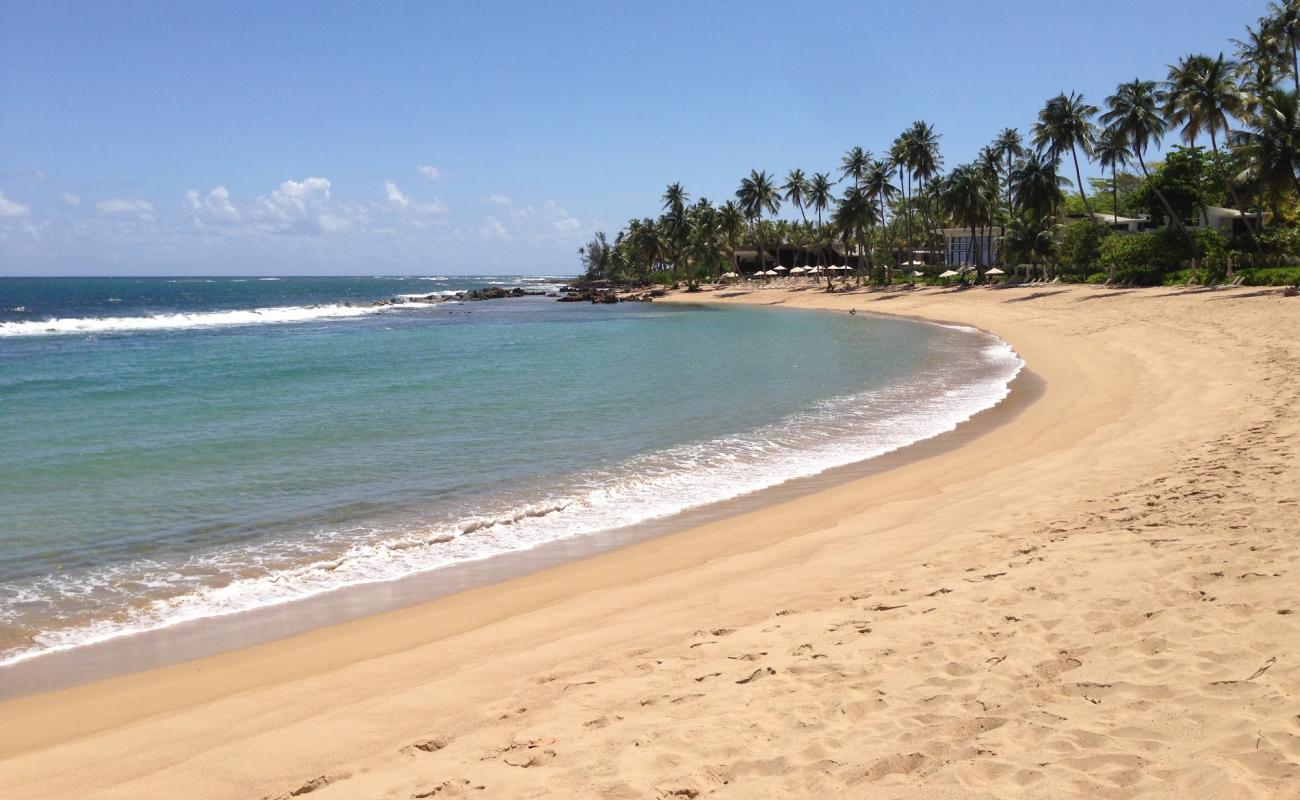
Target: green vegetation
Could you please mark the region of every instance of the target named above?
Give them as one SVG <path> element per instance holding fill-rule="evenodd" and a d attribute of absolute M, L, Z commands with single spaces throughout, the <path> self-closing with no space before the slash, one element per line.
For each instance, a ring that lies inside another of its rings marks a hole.
<path fill-rule="evenodd" d="M 889 283 L 919 267 L 929 277 L 956 266 L 974 271 L 977 280 L 991 266 L 1002 266 L 1011 280 L 1035 277 L 1154 285 L 1240 278 L 1248 285 L 1300 282 L 1300 0 L 1275 1 L 1235 45 L 1235 57 L 1189 53 L 1170 65 L 1164 79 L 1122 82 L 1098 107 L 1073 90 L 1047 100 L 1030 129 L 1028 149 L 1016 128 L 1005 128 L 973 161 L 945 170 L 938 132 L 923 120 L 911 124 L 880 157 L 858 146 L 847 151 L 834 175 L 790 169 L 783 179 L 759 169 L 741 181 L 733 199 L 717 206 L 705 197 L 694 201 L 679 182 L 667 186 L 658 218 L 633 219 L 610 241 L 600 232 L 580 251 L 587 279 L 632 284 L 655 282 L 694 288 L 725 273 L 754 274 L 778 267 L 848 265 L 841 281 Z M 1158 162 L 1151 157 L 1168 133 L 1181 139 Z M 1091 161 L 1103 175 L 1084 186 L 1083 166 Z M 831 290 L 837 273 L 827 271 L 823 284 Z M 783 203 L 795 213 L 780 218 Z"/>

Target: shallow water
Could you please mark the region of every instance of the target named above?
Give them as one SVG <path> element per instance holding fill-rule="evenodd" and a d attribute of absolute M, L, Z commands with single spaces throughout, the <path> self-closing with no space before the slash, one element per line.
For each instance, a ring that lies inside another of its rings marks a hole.
<path fill-rule="evenodd" d="M 0 478 L 0 664 L 131 633 L 298 599 L 345 586 L 386 580 L 662 517 L 892 450 L 943 431 L 1000 400 L 1021 363 L 1003 342 L 970 329 L 868 317 L 752 308 L 561 304 L 545 297 L 376 308 L 348 303 L 489 285 L 553 288 L 561 278 L 427 278 L 0 280 L 0 308 L 0 328 L 0 444 L 6 455 Z"/>

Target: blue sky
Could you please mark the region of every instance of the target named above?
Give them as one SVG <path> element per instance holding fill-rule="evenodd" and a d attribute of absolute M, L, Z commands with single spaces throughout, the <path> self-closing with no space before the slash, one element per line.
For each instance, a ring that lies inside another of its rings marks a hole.
<path fill-rule="evenodd" d="M 1074 89 L 1098 105 L 1120 80 L 1163 77 L 1168 63 L 1191 51 L 1219 52 L 1264 10 L 1264 1 L 1040 2 L 917 0 L 913 2 L 577 3 L 38 3 L 0 2 L 0 274 L 333 274 L 564 273 L 577 271 L 575 250 L 596 229 L 616 230 L 628 217 L 657 213 L 664 184 L 681 180 L 692 194 L 725 201 L 750 169 L 834 171 L 844 150 L 857 144 L 880 154 L 905 126 L 921 118 L 936 124 L 948 166 L 968 160 L 1004 126 L 1026 129 L 1046 98 Z"/>

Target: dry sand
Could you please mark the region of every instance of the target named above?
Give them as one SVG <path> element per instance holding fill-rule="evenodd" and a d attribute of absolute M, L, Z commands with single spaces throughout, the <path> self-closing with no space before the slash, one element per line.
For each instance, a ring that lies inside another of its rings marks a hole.
<path fill-rule="evenodd" d="M 0 796 L 9 797 L 227 798 L 615 797 L 1300 797 L 1300 301 L 1257 290 L 1192 291 L 1033 288 L 827 294 L 775 289 L 712 292 L 701 299 L 909 314 L 978 325 L 1008 339 L 1046 383 L 1042 395 L 1009 422 L 957 448 L 796 500 L 462 595 L 232 653 L 0 704 Z"/>

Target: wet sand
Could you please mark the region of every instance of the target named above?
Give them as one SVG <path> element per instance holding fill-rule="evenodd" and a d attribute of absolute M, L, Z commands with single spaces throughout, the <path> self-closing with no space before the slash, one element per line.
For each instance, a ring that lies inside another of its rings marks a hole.
<path fill-rule="evenodd" d="M 978 325 L 1008 339 L 1043 382 L 1041 395 L 1006 424 L 884 470 L 607 553 L 412 607 L 224 654 L 0 704 L 0 783 L 16 797 L 279 797 L 584 796 L 647 797 L 837 795 L 871 797 L 1098 796 L 1287 797 L 1300 785 L 1300 505 L 1296 448 L 1300 433 L 1300 301 L 1254 290 L 1197 291 L 1030 288 L 844 294 L 766 289 L 687 298 L 906 314 Z"/>

